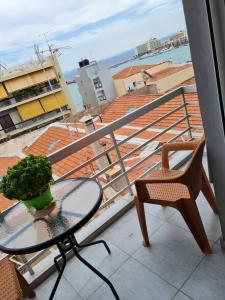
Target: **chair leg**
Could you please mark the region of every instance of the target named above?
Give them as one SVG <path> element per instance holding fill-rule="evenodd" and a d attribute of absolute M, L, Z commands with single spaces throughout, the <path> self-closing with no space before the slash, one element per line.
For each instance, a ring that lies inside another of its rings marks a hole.
<path fill-rule="evenodd" d="M 214 212 L 214 213 L 218 214 L 218 208 L 216 202 L 215 197 L 214 195 L 211 187 L 206 174 L 203 168 L 202 173 L 202 185 L 201 189 L 206 199 Z"/>
<path fill-rule="evenodd" d="M 184 199 L 180 201 L 180 202 L 177 206 L 177 208 L 180 212 L 198 244 L 203 253 L 207 254 L 211 253 L 211 248 L 208 241 L 207 237 L 197 206 L 195 202 L 190 199 Z"/>
<path fill-rule="evenodd" d="M 144 209 L 144 205 L 143 202 L 140 201 L 137 196 L 136 196 L 134 200 L 135 202 L 137 213 L 141 230 L 142 234 L 144 241 L 143 239 L 143 244 L 145 247 L 149 247 L 150 245 L 148 235 L 146 221 Z"/>
<path fill-rule="evenodd" d="M 26 297 L 31 298 L 35 297 L 35 293 L 34 291 L 25 279 L 16 268 L 16 273 L 20 284 L 21 290 L 22 288 L 23 296 Z"/>

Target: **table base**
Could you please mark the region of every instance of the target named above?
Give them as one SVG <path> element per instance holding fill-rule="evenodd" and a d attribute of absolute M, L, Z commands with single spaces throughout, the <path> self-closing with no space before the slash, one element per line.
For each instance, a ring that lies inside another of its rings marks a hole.
<path fill-rule="evenodd" d="M 79 249 L 95 245 L 100 243 L 104 245 L 108 253 L 110 254 L 111 252 L 107 244 L 104 240 L 101 240 L 82 245 L 78 243 L 74 235 L 69 235 L 65 240 L 57 244 L 58 249 L 60 253 L 60 254 L 55 257 L 54 260 L 55 265 L 59 273 L 49 299 L 50 300 L 52 300 L 54 296 L 66 265 L 67 260 L 66 255 L 66 253 L 72 250 L 77 258 L 90 269 L 104 281 L 107 283 L 111 290 L 117 300 L 119 300 L 119 297 L 114 287 L 110 281 L 109 279 L 108 279 L 94 267 L 88 262 L 79 254 L 78 249 Z M 60 266 L 58 260 L 62 260 L 61 268 Z"/>

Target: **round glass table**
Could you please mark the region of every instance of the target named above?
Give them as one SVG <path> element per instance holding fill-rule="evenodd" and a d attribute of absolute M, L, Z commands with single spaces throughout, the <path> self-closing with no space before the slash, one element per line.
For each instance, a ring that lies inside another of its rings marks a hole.
<path fill-rule="evenodd" d="M 0 250 L 9 254 L 26 254 L 39 251 L 55 245 L 58 247 L 59 253 L 54 259 L 55 264 L 59 274 L 49 299 L 53 299 L 55 293 L 66 264 L 66 254 L 72 250 L 77 258 L 107 283 L 110 287 L 116 299 L 120 299 L 119 298 L 113 286 L 109 280 L 82 257 L 79 253 L 79 249 L 101 243 L 104 245 L 110 255 L 110 250 L 106 242 L 102 240 L 93 242 L 88 244 L 79 244 L 76 239 L 74 234 L 91 219 L 98 209 L 101 203 L 103 194 L 101 186 L 95 180 L 87 178 L 78 178 L 74 179 L 68 179 L 62 180 L 52 185 L 51 188 L 54 200 L 47 208 L 40 211 L 33 212 L 29 212 L 25 206 L 20 202 L 0 215 Z M 61 268 L 58 262 L 62 260 Z"/>

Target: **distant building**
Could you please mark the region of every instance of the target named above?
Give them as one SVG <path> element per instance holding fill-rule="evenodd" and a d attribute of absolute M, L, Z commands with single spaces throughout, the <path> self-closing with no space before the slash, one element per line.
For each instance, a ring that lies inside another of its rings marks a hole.
<path fill-rule="evenodd" d="M 170 41 L 184 40 L 188 39 L 188 36 L 186 31 L 179 31 L 179 32 L 175 34 L 170 37 Z"/>
<path fill-rule="evenodd" d="M 175 34 L 170 37 L 170 41 L 169 42 L 175 47 L 183 44 L 187 44 L 188 42 L 188 36 L 186 31 L 181 31 Z"/>
<path fill-rule="evenodd" d="M 159 49 L 160 49 L 161 45 L 161 41 L 159 39 L 155 38 L 151 38 L 148 42 L 148 45 L 149 51 L 153 52 Z"/>
<path fill-rule="evenodd" d="M 70 113 L 71 109 L 74 110 L 68 89 L 56 57 L 54 56 L 42 57 L 42 62 L 35 61 L 16 67 L 0 71 L 0 140 L 23 133 L 25 131 L 33 129 L 54 121 Z"/>
<path fill-rule="evenodd" d="M 138 56 L 144 55 L 144 54 L 148 53 L 148 44 L 147 42 L 142 44 L 141 44 L 137 46 L 136 46 L 135 50 L 135 54 Z"/>
<path fill-rule="evenodd" d="M 149 83 L 149 79 L 152 78 L 151 83 L 152 92 L 157 93 L 155 82 L 156 78 L 155 75 L 159 73 L 160 72 L 165 71 L 164 75 L 165 74 L 168 74 L 167 70 L 171 70 L 172 65 L 172 61 L 166 61 L 161 63 L 155 64 L 143 65 L 126 67 L 117 73 L 113 75 L 113 78 L 117 94 L 117 96 L 121 96 L 128 93 L 139 89 L 144 87 Z M 175 81 L 174 79 L 174 84 L 176 85 L 178 79 L 176 79 Z M 183 73 L 182 75 L 181 79 L 182 77 L 183 79 Z"/>
<path fill-rule="evenodd" d="M 110 70 L 101 63 L 95 61 L 91 62 L 86 59 L 78 63 L 80 67 L 78 70 L 79 74 L 76 78 L 76 81 L 78 85 L 79 91 L 82 97 L 84 106 L 85 108 L 97 106 L 113 100 L 116 98 L 116 93 L 111 74 Z"/>
<path fill-rule="evenodd" d="M 140 56 L 144 54 L 156 51 L 161 48 L 161 41 L 159 39 L 155 38 L 152 38 L 150 39 L 144 43 L 137 46 L 136 46 L 135 50 L 135 54 L 138 56 Z"/>

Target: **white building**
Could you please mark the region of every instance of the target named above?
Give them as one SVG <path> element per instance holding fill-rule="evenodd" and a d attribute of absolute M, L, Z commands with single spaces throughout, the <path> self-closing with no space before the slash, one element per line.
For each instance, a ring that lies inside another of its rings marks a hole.
<path fill-rule="evenodd" d="M 162 45 L 160 40 L 156 38 L 151 38 L 144 43 L 137 46 L 136 46 L 135 50 L 135 54 L 138 56 L 142 55 L 146 53 L 153 52 L 159 49 Z"/>
<path fill-rule="evenodd" d="M 135 50 L 135 54 L 139 56 L 140 55 L 144 55 L 142 54 L 148 53 L 148 42 L 144 42 L 146 43 L 141 44 L 137 46 L 136 46 Z"/>
<path fill-rule="evenodd" d="M 149 39 L 148 43 L 148 47 L 149 51 L 153 52 L 154 51 L 158 50 L 161 46 L 161 41 L 159 39 L 155 38 L 150 38 L 152 39 Z"/>
<path fill-rule="evenodd" d="M 97 63 L 96 61 L 90 62 L 86 59 L 78 63 L 80 67 L 78 70 L 79 74 L 80 75 L 76 76 L 76 81 L 78 85 L 79 91 L 82 97 L 83 101 L 84 107 L 92 107 L 106 103 L 108 101 L 113 101 L 116 97 L 116 93 L 110 70 L 101 63 Z"/>

